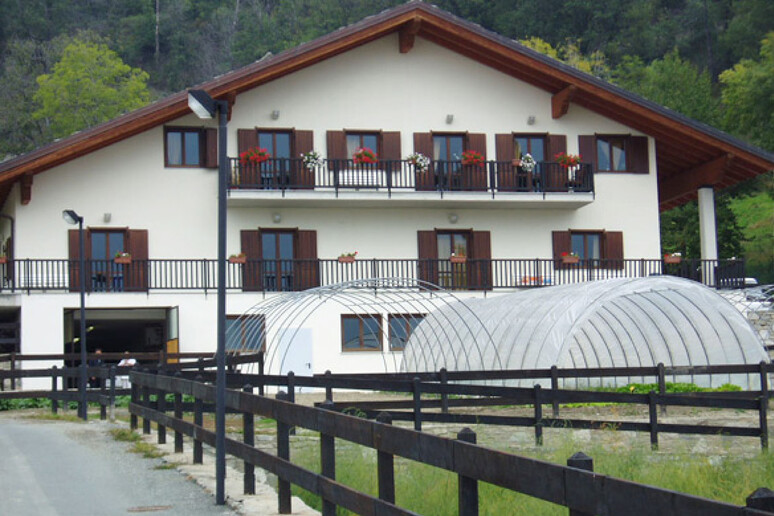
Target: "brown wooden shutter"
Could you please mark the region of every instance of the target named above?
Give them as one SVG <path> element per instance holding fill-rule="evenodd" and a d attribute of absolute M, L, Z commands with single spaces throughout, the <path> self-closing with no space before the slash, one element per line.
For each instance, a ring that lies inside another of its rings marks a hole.
<path fill-rule="evenodd" d="M 131 255 L 132 259 L 131 263 L 123 265 L 124 283 L 124 289 L 127 291 L 148 291 L 148 276 L 147 272 L 149 255 L 148 250 L 148 230 L 128 230 L 126 236 L 125 251 Z"/>
<path fill-rule="evenodd" d="M 605 256 L 609 268 L 614 269 L 624 269 L 623 237 L 621 231 L 607 231 L 605 234 Z"/>
<path fill-rule="evenodd" d="M 238 185 L 256 187 L 261 185 L 261 180 L 259 167 L 251 164 L 239 165 L 239 174 L 233 175 L 232 180 Z M 238 151 L 239 154 L 251 148 L 258 146 L 258 137 L 256 129 L 237 129 Z"/>
<path fill-rule="evenodd" d="M 418 278 L 423 281 L 437 285 L 438 281 L 438 255 L 436 231 L 418 231 Z"/>
<path fill-rule="evenodd" d="M 298 287 L 293 290 L 302 290 L 319 286 L 319 273 L 317 249 L 317 236 L 315 230 L 299 230 L 297 233 L 297 242 L 296 255 L 298 260 L 297 265 L 294 269 L 296 279 L 295 284 Z"/>
<path fill-rule="evenodd" d="M 240 230 L 241 252 L 246 255 L 247 261 L 243 268 L 242 287 L 244 291 L 256 291 L 261 290 L 261 277 L 260 273 L 261 267 L 260 232 L 257 230 Z"/>
<path fill-rule="evenodd" d="M 571 253 L 571 233 L 568 231 L 552 231 L 552 238 L 554 266 L 554 268 L 561 268 L 565 267 L 562 258 L 562 253 Z"/>
<path fill-rule="evenodd" d="M 471 288 L 478 290 L 490 290 L 492 286 L 491 238 L 490 231 L 471 231 L 471 245 L 469 267 L 471 267 Z"/>
<path fill-rule="evenodd" d="M 510 133 L 505 134 L 496 134 L 495 137 L 497 169 L 497 186 L 499 191 L 512 191 L 516 189 L 516 168 L 510 163 L 515 157 L 514 135 Z"/>
<path fill-rule="evenodd" d="M 590 163 L 592 166 L 592 172 L 597 172 L 596 139 L 595 135 L 578 135 L 579 149 L 579 153 L 581 156 L 582 163 Z"/>
<path fill-rule="evenodd" d="M 566 191 L 567 171 L 556 163 L 556 154 L 563 152 L 567 152 L 567 140 L 566 135 L 550 134 L 547 139 L 547 144 L 546 161 L 550 163 L 543 168 L 543 174 L 545 183 L 544 187 L 545 191 Z"/>
<path fill-rule="evenodd" d="M 205 152 L 204 164 L 205 168 L 218 168 L 218 133 L 217 129 L 211 128 L 204 129 Z"/>
<path fill-rule="evenodd" d="M 301 155 L 309 152 L 313 150 L 313 131 L 309 130 L 295 130 L 292 135 L 293 139 L 293 151 L 295 154 L 291 156 L 293 165 L 291 181 L 291 186 L 304 189 L 312 189 L 315 185 L 315 171 L 306 168 L 301 160 Z"/>
<path fill-rule="evenodd" d="M 398 162 L 402 159 L 401 152 L 401 134 L 397 131 L 386 131 L 382 133 L 382 155 L 379 157 L 384 161 L 391 161 L 392 170 L 400 170 L 400 163 L 393 163 Z"/>
<path fill-rule="evenodd" d="M 352 156 L 347 156 L 346 137 L 346 133 L 343 131 L 328 130 L 327 133 L 327 159 L 340 160 L 350 159 Z"/>
<path fill-rule="evenodd" d="M 628 142 L 628 166 L 630 171 L 634 173 L 649 174 L 648 138 L 644 136 L 631 136 Z"/>
<path fill-rule="evenodd" d="M 433 138 L 432 133 L 414 133 L 414 152 L 423 154 L 431 160 L 431 166 L 424 172 L 415 172 L 415 188 L 418 190 L 435 190 L 435 184 L 434 165 L 432 161 L 434 157 Z"/>
<path fill-rule="evenodd" d="M 482 133 L 468 133 L 466 139 L 466 150 L 477 151 L 484 157 L 485 163 L 481 166 L 466 166 L 464 171 L 463 186 L 465 189 L 478 190 L 486 190 L 487 186 L 488 166 L 486 162 L 487 155 L 486 152 L 486 135 Z"/>

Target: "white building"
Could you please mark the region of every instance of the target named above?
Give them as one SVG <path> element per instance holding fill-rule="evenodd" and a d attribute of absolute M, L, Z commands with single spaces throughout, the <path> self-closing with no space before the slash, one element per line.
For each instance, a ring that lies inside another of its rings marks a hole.
<path fill-rule="evenodd" d="M 712 284 L 720 281 L 714 234 L 713 189 L 724 188 L 774 168 L 774 156 L 423 3 L 411 2 L 196 87 L 229 102 L 228 148 L 232 169 L 228 202 L 228 253 L 246 253 L 247 264 L 229 263 L 227 312 L 235 317 L 263 299 L 291 291 L 353 279 L 395 276 L 413 277 L 452 288 L 466 296 L 493 295 L 518 288 L 606 277 L 680 272 L 684 267 L 661 262 L 659 212 L 700 196 L 704 261 L 696 279 Z M 184 91 L 153 104 L 0 165 L 0 232 L 7 261 L 1 267 L 0 317 L 17 331 L 6 340 L 5 349 L 31 354 L 64 352 L 78 336 L 78 234 L 61 219 L 68 208 L 84 218 L 86 230 L 88 349 L 214 351 L 216 321 L 217 121 L 204 122 L 190 112 Z M 313 372 L 363 370 L 386 362 L 381 355 L 401 352 L 368 336 L 369 324 L 334 313 L 305 321 L 303 329 L 308 351 L 301 361 Z M 272 158 L 258 165 L 240 165 L 239 154 L 252 147 L 266 148 Z M 351 158 L 358 147 L 369 147 L 378 155 L 374 164 L 355 164 Z M 555 156 L 559 153 L 582 154 L 582 166 L 561 167 Z M 404 160 L 415 151 L 434 160 L 425 172 Z M 307 169 L 299 156 L 316 149 L 323 159 L 321 165 Z M 481 165 L 462 163 L 463 151 L 477 151 L 487 162 Z M 529 152 L 538 162 L 533 172 L 513 161 Z M 117 251 L 131 253 L 131 264 L 113 263 Z M 338 263 L 340 254 L 358 251 L 355 263 Z M 575 251 L 581 263 L 565 264 L 561 255 Z M 372 323 L 389 327 L 389 314 L 380 314 Z M 450 263 L 451 254 L 466 256 L 465 263 Z"/>

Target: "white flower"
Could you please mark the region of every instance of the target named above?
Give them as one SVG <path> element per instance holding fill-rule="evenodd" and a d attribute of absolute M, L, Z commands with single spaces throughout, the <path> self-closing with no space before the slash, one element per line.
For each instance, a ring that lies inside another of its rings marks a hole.
<path fill-rule="evenodd" d="M 426 156 L 420 153 L 412 153 L 406 157 L 406 161 L 407 161 L 414 166 L 417 172 L 422 172 L 426 171 L 429 167 L 430 163 L 430 159 Z"/>
<path fill-rule="evenodd" d="M 308 151 L 310 152 L 300 154 L 304 165 L 307 169 L 312 170 L 323 165 L 323 160 L 319 152 L 315 150 Z"/>
<path fill-rule="evenodd" d="M 524 171 L 528 173 L 533 171 L 536 165 L 536 160 L 535 162 L 534 158 L 528 153 L 521 158 L 521 166 Z"/>

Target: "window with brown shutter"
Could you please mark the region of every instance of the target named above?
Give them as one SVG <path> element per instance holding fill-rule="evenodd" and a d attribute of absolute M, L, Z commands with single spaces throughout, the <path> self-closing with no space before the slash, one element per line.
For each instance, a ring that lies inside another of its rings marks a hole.
<path fill-rule="evenodd" d="M 622 232 L 617 231 L 583 230 L 572 229 L 567 231 L 552 231 L 553 255 L 555 268 L 566 268 L 570 266 L 564 260 L 564 256 L 574 254 L 580 258 L 582 264 L 593 266 L 599 266 L 610 269 L 622 269 L 624 265 L 623 240 Z"/>
<path fill-rule="evenodd" d="M 241 251 L 248 258 L 243 267 L 243 291 L 298 291 L 319 286 L 319 269 L 318 265 L 316 231 L 291 228 L 286 229 L 278 228 L 266 229 L 260 228 L 256 230 L 244 230 L 240 231 Z"/>
<path fill-rule="evenodd" d="M 489 231 L 474 231 L 470 229 L 457 229 L 451 230 L 438 229 L 430 231 L 418 231 L 418 279 L 446 288 L 457 289 L 491 289 L 491 239 Z"/>
<path fill-rule="evenodd" d="M 217 168 L 218 153 L 217 148 L 217 130 L 212 128 L 168 126 L 164 128 L 164 161 L 165 167 L 198 168 Z"/>
<path fill-rule="evenodd" d="M 250 188 L 269 189 L 289 188 L 310 189 L 315 187 L 315 172 L 305 167 L 300 156 L 313 150 L 313 132 L 309 130 L 274 128 L 263 128 L 257 127 L 252 129 L 237 129 L 238 155 L 252 148 L 265 148 L 272 157 L 268 160 L 259 164 L 239 164 L 238 174 L 232 175 L 232 181 L 238 186 Z"/>
<path fill-rule="evenodd" d="M 86 291 L 93 292 L 148 291 L 148 231 L 118 228 L 87 228 L 84 232 L 84 238 L 86 277 Z M 69 276 L 69 291 L 76 292 L 80 290 L 80 258 L 78 230 L 69 230 L 68 236 Z M 116 253 L 128 253 L 127 258 L 120 260 L 116 260 Z"/>
<path fill-rule="evenodd" d="M 621 135 L 611 134 L 597 134 L 595 135 L 579 135 L 579 150 L 583 163 L 591 163 L 594 172 L 607 172 L 626 173 L 649 174 L 648 138 L 644 136 Z"/>

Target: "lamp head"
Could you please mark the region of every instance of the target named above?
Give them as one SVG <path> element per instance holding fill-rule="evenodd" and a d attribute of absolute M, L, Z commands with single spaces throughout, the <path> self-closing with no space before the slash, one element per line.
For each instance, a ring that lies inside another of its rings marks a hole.
<path fill-rule="evenodd" d="M 67 223 L 72 225 L 76 225 L 82 222 L 83 218 L 78 215 L 75 211 L 71 210 L 63 210 L 62 214 L 63 218 Z"/>
<path fill-rule="evenodd" d="M 216 113 L 216 104 L 213 98 L 208 93 L 203 90 L 192 90 L 188 90 L 188 107 L 201 119 L 213 119 Z"/>

